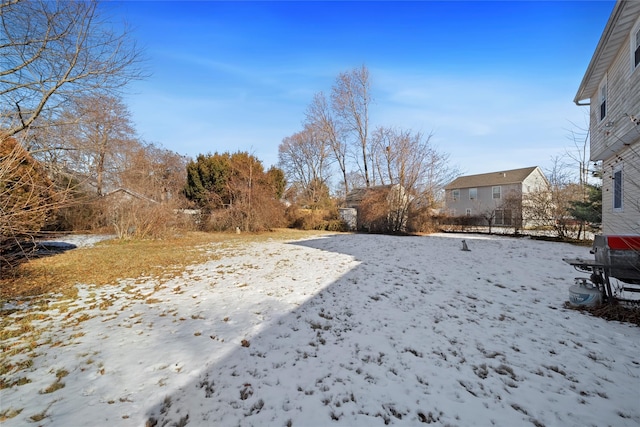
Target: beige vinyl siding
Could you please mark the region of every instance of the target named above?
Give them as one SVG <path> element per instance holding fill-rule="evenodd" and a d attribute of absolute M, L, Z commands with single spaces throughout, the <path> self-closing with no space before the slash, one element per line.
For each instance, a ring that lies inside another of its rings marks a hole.
<path fill-rule="evenodd" d="M 632 149 L 628 148 L 619 152 L 621 160 L 616 157 L 604 162 L 603 197 L 603 234 L 640 234 L 640 160 Z M 616 166 L 621 165 L 623 173 L 622 192 L 622 211 L 617 211 L 613 209 L 613 183 L 612 174 Z M 636 147 L 640 146 L 640 137 L 636 142 Z M 629 162 L 623 159 L 631 159 Z"/>
<path fill-rule="evenodd" d="M 607 114 L 605 120 L 599 121 L 600 109 L 599 92 L 592 94 L 590 112 L 591 160 L 602 160 L 605 174 L 603 181 L 603 234 L 640 234 L 640 127 L 631 120 L 631 115 L 640 119 L 640 67 L 632 68 L 631 43 L 632 30 L 630 31 L 618 51 L 606 74 L 607 88 Z M 622 191 L 622 210 L 613 209 L 613 170 L 621 164 L 623 172 Z"/>
<path fill-rule="evenodd" d="M 485 216 L 490 215 L 497 209 L 507 208 L 514 214 L 518 214 L 525 207 L 521 206 L 513 206 L 513 195 L 517 196 L 521 204 L 523 194 L 529 191 L 535 191 L 548 186 L 548 181 L 540 168 L 536 166 L 511 170 L 473 175 L 462 176 L 457 178 L 445 187 L 446 207 L 449 214 L 454 216 L 463 215 L 470 208 L 473 216 Z M 477 200 L 469 200 L 469 190 L 473 188 L 477 189 Z M 500 199 L 493 199 L 493 187 L 500 187 Z M 459 191 L 459 198 L 454 200 L 452 191 Z"/>
<path fill-rule="evenodd" d="M 622 44 L 614 60 L 609 68 L 605 77 L 607 84 L 607 111 L 605 120 L 600 121 L 600 95 L 598 91 L 592 94 L 590 102 L 591 144 L 591 160 L 601 160 L 611 156 L 610 148 L 625 135 L 632 131 L 635 126 L 628 116 L 640 117 L 640 69 L 636 68 L 632 74 L 630 46 L 630 40 L 631 32 Z"/>
<path fill-rule="evenodd" d="M 454 190 L 447 190 L 447 199 L 446 203 L 447 207 L 450 211 L 454 211 L 460 214 L 464 214 L 468 208 L 475 212 L 473 207 L 477 207 L 477 200 L 469 200 L 469 188 L 462 188 L 458 189 L 460 197 L 456 200 L 453 199 L 452 192 Z"/>
<path fill-rule="evenodd" d="M 640 2 L 618 0 L 603 32 L 574 100 L 579 106 L 588 97 L 590 106 L 590 160 L 603 162 L 603 233 L 608 234 L 640 234 L 640 67 L 633 67 L 636 33 L 640 27 Z M 614 193 L 614 172 L 618 167 L 622 167 L 622 207 L 614 209 L 613 205 Z M 600 120 L 600 89 L 605 81 L 607 85 L 607 113 L 604 120 Z"/>
<path fill-rule="evenodd" d="M 469 200 L 469 188 L 465 188 L 459 189 L 460 199 L 453 201 L 453 190 L 447 191 L 447 202 L 446 200 L 447 209 L 451 212 L 465 213 L 470 208 L 473 215 L 481 215 L 487 212 L 490 212 L 501 206 L 507 195 L 514 191 L 521 192 L 523 187 L 519 184 L 509 184 L 501 186 L 502 195 L 501 199 L 493 199 L 493 186 L 473 187 L 477 189 L 477 199 L 473 200 Z"/>
<path fill-rule="evenodd" d="M 522 193 L 534 192 L 543 189 L 547 188 L 548 181 L 538 167 L 523 181 L 522 188 Z"/>

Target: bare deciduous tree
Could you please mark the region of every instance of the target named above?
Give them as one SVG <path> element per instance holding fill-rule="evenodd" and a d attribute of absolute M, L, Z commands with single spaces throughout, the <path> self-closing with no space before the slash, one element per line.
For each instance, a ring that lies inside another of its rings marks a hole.
<path fill-rule="evenodd" d="M 417 184 L 423 180 L 426 170 L 426 163 L 429 159 L 429 153 L 431 149 L 429 142 L 430 136 L 424 139 L 421 133 L 414 134 L 410 131 L 379 127 L 375 132 L 371 142 L 373 163 L 377 166 L 378 174 L 381 184 L 399 184 L 408 189 L 417 190 Z"/>
<path fill-rule="evenodd" d="M 354 150 L 354 156 L 363 176 L 366 187 L 371 185 L 370 171 L 369 144 L 369 107 L 372 101 L 370 91 L 369 70 L 364 66 L 354 69 L 349 72 L 340 73 L 332 89 L 332 108 L 337 118 L 340 122 L 340 127 L 351 137 Z"/>
<path fill-rule="evenodd" d="M 187 164 L 186 158 L 174 152 L 159 147 L 153 144 L 145 144 L 141 143 L 133 146 L 126 156 L 126 161 L 123 165 L 124 169 L 119 175 L 119 181 L 123 186 L 158 202 L 163 203 L 171 202 L 178 205 L 183 205 L 184 172 Z"/>
<path fill-rule="evenodd" d="M 44 116 L 51 120 L 58 116 L 62 104 L 81 93 L 104 92 L 120 89 L 131 80 L 145 77 L 141 67 L 141 54 L 127 30 L 116 31 L 100 13 L 97 0 L 78 1 L 14 0 L 0 0 L 0 55 L 2 66 L 0 70 L 0 125 L 9 137 L 34 125 L 39 117 Z"/>
<path fill-rule="evenodd" d="M 347 178 L 347 158 L 348 148 L 342 131 L 338 124 L 334 118 L 333 113 L 323 93 L 321 92 L 314 96 L 313 100 L 306 113 L 306 127 L 313 128 L 317 136 L 324 144 L 330 148 L 333 158 L 340 169 L 345 195 L 349 192 L 349 182 Z"/>
<path fill-rule="evenodd" d="M 457 170 L 449 166 L 449 158 L 447 154 L 441 152 L 431 144 L 431 134 L 426 136 L 420 133 L 383 127 L 379 127 L 373 133 L 371 146 L 373 155 L 371 157 L 381 184 L 400 184 L 415 197 L 419 199 L 421 204 L 430 208 L 435 207 L 438 194 L 445 184 L 451 180 L 453 175 L 457 174 Z"/>
<path fill-rule="evenodd" d="M 574 129 L 570 130 L 569 138 L 573 143 L 573 150 L 566 149 L 566 155 L 569 159 L 577 164 L 578 168 L 578 184 L 585 187 L 585 199 L 586 197 L 586 186 L 588 183 L 590 175 L 589 166 L 589 147 L 590 135 L 588 122 L 584 127 L 574 126 Z"/>
<path fill-rule="evenodd" d="M 579 185 L 572 182 L 571 175 L 560 157 L 553 157 L 552 166 L 546 173 L 548 184 L 524 195 L 523 200 L 524 218 L 527 223 L 553 229 L 559 238 L 571 237 L 574 230 L 574 221 L 569 212 L 572 201 L 582 200 L 581 189 Z"/>
<path fill-rule="evenodd" d="M 75 99 L 72 108 L 66 111 L 67 122 L 74 122 L 65 128 L 66 132 L 65 138 L 70 149 L 68 156 L 70 160 L 70 166 L 78 173 L 88 177 L 95 177 L 95 181 L 89 180 L 90 184 L 95 187 L 97 196 L 102 196 L 109 183 L 112 189 L 121 185 L 119 175 L 130 161 L 127 159 L 139 146 L 128 109 L 121 99 L 117 97 L 99 94 Z"/>
<path fill-rule="evenodd" d="M 315 127 L 307 125 L 304 130 L 284 139 L 279 148 L 279 165 L 287 174 L 295 185 L 301 188 L 303 204 L 314 206 L 318 204 L 320 196 L 318 190 L 326 185 L 330 163 L 329 159 L 330 149 Z"/>
<path fill-rule="evenodd" d="M 431 135 L 384 127 L 379 127 L 371 134 L 369 120 L 369 109 L 372 101 L 370 91 L 369 70 L 363 66 L 340 74 L 333 85 L 329 104 L 322 93 L 316 94 L 306 113 L 305 130 L 285 139 L 281 147 L 281 164 L 294 181 L 309 183 L 314 180 L 313 168 L 309 164 L 318 164 L 317 159 L 326 157 L 327 146 L 332 155 L 333 164 L 340 168 L 344 195 L 354 188 L 386 186 L 369 198 L 369 204 L 385 199 L 386 207 L 393 206 L 393 211 L 388 211 L 383 221 L 387 230 L 402 231 L 408 223 L 407 218 L 410 208 L 426 219 L 440 200 L 443 186 L 459 172 L 448 165 L 449 156 L 430 145 Z M 319 140 L 309 145 L 310 151 L 304 151 L 294 144 L 303 134 L 310 141 L 309 133 Z M 377 208 L 372 207 L 367 211 L 378 216 Z M 291 157 L 292 147 L 296 147 L 296 158 Z M 300 165 L 304 166 L 305 175 L 301 173 Z"/>
<path fill-rule="evenodd" d="M 502 211 L 503 219 L 503 225 L 513 227 L 514 231 L 514 234 L 518 234 L 523 228 L 523 197 L 522 190 L 511 190 L 505 195 L 500 207 Z"/>

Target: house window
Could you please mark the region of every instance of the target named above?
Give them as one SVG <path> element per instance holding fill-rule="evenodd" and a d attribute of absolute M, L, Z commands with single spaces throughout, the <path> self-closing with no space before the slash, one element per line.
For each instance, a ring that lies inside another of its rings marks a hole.
<path fill-rule="evenodd" d="M 495 222 L 494 220 L 495 225 L 510 226 L 512 225 L 512 214 L 511 210 L 507 209 L 497 209 L 494 214 Z"/>
<path fill-rule="evenodd" d="M 466 216 L 469 217 L 471 216 L 472 212 L 473 211 L 469 208 L 467 208 L 466 211 Z"/>
<path fill-rule="evenodd" d="M 503 219 L 504 221 L 503 215 L 503 211 L 499 209 L 498 209 L 494 211 L 494 224 L 497 225 L 503 225 Z"/>
<path fill-rule="evenodd" d="M 470 188 L 469 191 L 469 199 L 472 200 L 476 200 L 477 198 L 477 188 Z"/>
<path fill-rule="evenodd" d="M 492 195 L 493 199 L 501 199 L 501 186 L 496 186 L 492 187 Z"/>
<path fill-rule="evenodd" d="M 456 201 L 460 199 L 460 190 L 452 190 L 452 197 L 454 201 Z"/>
<path fill-rule="evenodd" d="M 600 116 L 600 120 L 603 120 L 606 116 L 607 111 L 606 110 L 607 85 L 605 80 L 600 88 L 599 93 Z"/>
<path fill-rule="evenodd" d="M 613 211 L 623 211 L 623 171 L 621 165 L 614 168 L 613 175 Z"/>

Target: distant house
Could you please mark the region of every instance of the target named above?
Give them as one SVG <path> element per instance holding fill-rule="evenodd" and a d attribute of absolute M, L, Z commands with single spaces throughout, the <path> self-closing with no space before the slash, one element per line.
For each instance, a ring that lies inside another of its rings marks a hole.
<path fill-rule="evenodd" d="M 408 211 L 409 198 L 404 188 L 398 184 L 382 185 L 365 188 L 355 188 L 346 195 L 345 202 L 345 208 L 341 213 L 346 223 L 355 224 L 357 230 L 393 232 L 404 231 L 406 227 Z M 352 218 L 355 213 L 355 222 Z"/>
<path fill-rule="evenodd" d="M 158 202 L 152 199 L 141 194 L 135 192 L 131 190 L 123 188 L 118 188 L 114 190 L 109 192 L 103 196 L 105 200 L 108 199 L 116 203 L 120 203 L 128 201 L 137 200 L 143 201 L 152 204 L 158 204 Z"/>
<path fill-rule="evenodd" d="M 548 180 L 538 166 L 518 169 L 464 176 L 459 177 L 445 186 L 445 200 L 447 212 L 453 216 L 479 217 L 488 225 L 524 227 L 528 224 L 522 224 L 522 218 L 526 216 L 526 204 L 523 206 L 523 196 L 530 192 L 535 191 L 549 185 Z"/>
<path fill-rule="evenodd" d="M 640 234 L 640 1 L 624 1 L 618 0 L 615 5 L 589 64 L 574 100 L 577 105 L 590 105 L 590 159 L 595 162 L 602 161 L 603 169 L 602 225 L 604 234 Z"/>

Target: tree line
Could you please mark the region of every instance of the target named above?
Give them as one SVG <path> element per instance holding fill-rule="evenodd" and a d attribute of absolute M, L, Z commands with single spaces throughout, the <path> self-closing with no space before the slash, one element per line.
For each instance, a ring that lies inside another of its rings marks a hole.
<path fill-rule="evenodd" d="M 97 1 L 1 0 L 0 5 L 0 54 L 2 65 L 0 73 L 0 265 L 5 269 L 34 247 L 33 240 L 38 233 L 49 230 L 90 230 L 110 228 L 122 236 L 132 235 L 147 236 L 161 232 L 172 212 L 181 202 L 186 161 L 182 156 L 139 138 L 122 95 L 129 82 L 146 78 L 145 59 L 128 28 L 112 26 Z M 121 203 L 109 202 L 107 196 L 121 189 L 127 189 L 118 196 L 124 199 Z"/>
<path fill-rule="evenodd" d="M 365 65 L 338 74 L 329 92 L 316 92 L 304 113 L 300 130 L 284 138 L 278 148 L 278 165 L 266 169 L 260 159 L 247 152 L 202 153 L 192 160 L 140 138 L 122 96 L 129 82 L 146 78 L 145 57 L 128 28 L 112 26 L 97 1 L 0 0 L 0 55 L 3 67 L 0 71 L 0 263 L 4 268 L 33 248 L 33 239 L 44 230 L 112 230 L 122 237 L 155 237 L 178 227 L 195 227 L 206 230 L 231 230 L 258 231 L 284 226 L 338 230 L 345 225 L 337 213 L 349 194 L 358 189 L 366 190 L 360 213 L 372 231 L 420 230 L 443 202 L 442 187 L 460 173 L 447 155 L 432 144 L 432 135 L 388 125 L 371 123 L 370 114 L 373 104 L 370 72 Z M 588 208 L 575 204 L 576 215 Z"/>
<path fill-rule="evenodd" d="M 338 74 L 327 96 L 323 91 L 315 94 L 306 111 L 301 130 L 285 138 L 279 147 L 279 164 L 290 182 L 289 199 L 301 206 L 313 209 L 341 202 L 352 190 L 360 188 L 371 189 L 368 193 L 373 196 L 377 189 L 397 187 L 403 191 L 392 193 L 386 192 L 383 198 L 393 194 L 397 195 L 391 210 L 400 218 L 404 218 L 411 213 L 416 215 L 437 207 L 442 203 L 442 187 L 458 174 L 458 169 L 450 164 L 449 156 L 431 143 L 432 135 L 382 124 L 373 125 L 370 120 L 370 113 L 373 101 L 372 97 L 370 72 L 365 65 Z M 404 221 L 386 221 L 381 231 L 402 231 L 405 227 Z M 383 209 L 378 215 L 386 215 L 387 211 Z M 338 196 L 332 202 L 331 195 Z"/>
<path fill-rule="evenodd" d="M 338 212 L 350 191 L 360 187 L 374 189 L 400 187 L 402 192 L 370 191 L 369 209 L 361 209 L 360 215 L 371 214 L 370 223 L 380 223 L 379 231 L 406 231 L 409 213 L 414 219 L 423 216 L 442 202 L 441 188 L 458 172 L 449 165 L 449 157 L 431 144 L 431 135 L 392 127 L 378 126 L 371 130 L 369 114 L 372 101 L 369 72 L 366 66 L 338 74 L 329 99 L 321 91 L 314 96 L 304 115 L 302 130 L 284 138 L 278 149 L 278 164 L 265 171 L 260 160 L 245 152 L 202 154 L 188 163 L 185 196 L 201 210 L 204 219 L 202 225 L 205 229 L 224 230 L 237 227 L 242 230 L 254 231 L 283 226 L 338 230 L 345 228 Z M 396 200 L 381 202 L 380 197 L 390 199 L 390 193 Z M 381 222 L 375 216 L 387 218 Z"/>
<path fill-rule="evenodd" d="M 126 26 L 113 26 L 98 1 L 0 0 L 0 55 L 2 62 L 0 77 L 0 262 L 3 272 L 25 259 L 35 247 L 34 240 L 49 231 L 105 231 L 126 238 L 159 237 L 178 228 L 261 230 L 283 225 L 284 211 L 278 201 L 284 192 L 285 182 L 284 173 L 276 167 L 265 170 L 260 160 L 246 152 L 201 155 L 192 160 L 139 138 L 123 95 L 128 83 L 147 77 L 144 54 Z"/>

